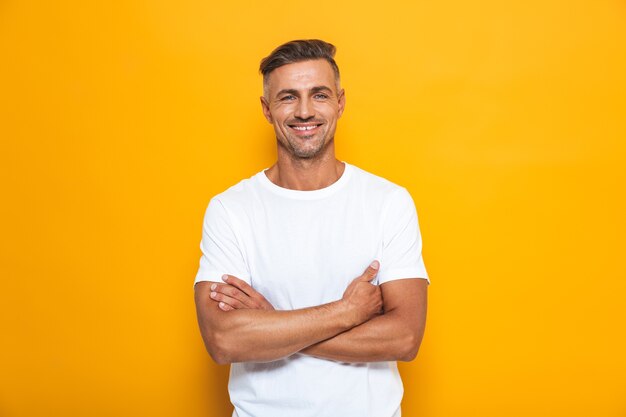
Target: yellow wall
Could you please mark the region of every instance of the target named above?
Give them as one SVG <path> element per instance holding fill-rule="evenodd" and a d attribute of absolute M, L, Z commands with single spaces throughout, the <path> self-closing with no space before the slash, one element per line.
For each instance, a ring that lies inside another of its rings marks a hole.
<path fill-rule="evenodd" d="M 417 360 L 401 366 L 406 388 L 403 415 L 428 417 L 507 416 L 626 416 L 625 253 L 626 5 L 622 0 L 438 1 L 390 1 L 382 8 L 355 1 L 284 2 L 138 1 L 99 2 L 81 1 L 38 2 L 6 0 L 0 3 L 0 177 L 2 182 L 0 272 L 0 415 L 4 417 L 42 416 L 228 416 L 227 367 L 212 365 L 197 330 L 192 285 L 198 262 L 202 215 L 210 197 L 274 162 L 273 132 L 262 116 L 258 99 L 262 89 L 257 62 L 279 43 L 296 38 L 318 37 L 336 43 L 348 107 L 337 132 L 338 157 L 408 187 L 418 208 L 425 245 L 424 256 L 432 279 L 426 335 Z"/>

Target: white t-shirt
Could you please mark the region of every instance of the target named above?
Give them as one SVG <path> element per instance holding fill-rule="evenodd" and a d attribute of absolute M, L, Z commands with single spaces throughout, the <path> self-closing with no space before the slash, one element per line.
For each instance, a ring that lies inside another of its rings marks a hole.
<path fill-rule="evenodd" d="M 374 259 L 380 260 L 380 269 L 374 283 L 380 284 L 401 278 L 421 278 L 429 280 L 421 255 L 422 243 L 414 202 L 406 189 L 345 162 L 345 171 L 336 182 L 322 189 L 310 191 L 289 190 L 272 183 L 262 171 L 212 198 L 206 211 L 203 226 L 200 266 L 195 281 L 221 281 L 222 274 L 230 274 L 248 282 L 278 310 L 300 309 L 339 300 L 350 282 L 361 274 Z M 284 359 L 266 363 L 232 363 L 230 372 L 229 389 L 235 417 L 399 417 L 403 388 L 395 362 L 345 363 L 317 358 L 297 353 Z"/>

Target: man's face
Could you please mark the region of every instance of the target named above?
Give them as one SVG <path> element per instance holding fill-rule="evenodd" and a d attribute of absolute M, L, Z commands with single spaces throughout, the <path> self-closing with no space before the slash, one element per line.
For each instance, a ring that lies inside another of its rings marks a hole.
<path fill-rule="evenodd" d="M 325 148 L 334 138 L 337 121 L 343 113 L 345 102 L 344 90 L 340 90 L 331 65 L 324 59 L 299 62 L 282 66 L 269 73 L 265 94 L 261 99 L 264 114 L 268 121 L 273 124 L 279 147 L 281 147 L 294 157 L 301 159 L 311 159 L 321 154 Z"/>

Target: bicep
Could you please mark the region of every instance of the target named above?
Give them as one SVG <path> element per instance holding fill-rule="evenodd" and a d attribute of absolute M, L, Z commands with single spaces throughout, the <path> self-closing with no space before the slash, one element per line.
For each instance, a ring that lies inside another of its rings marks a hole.
<path fill-rule="evenodd" d="M 214 283 L 207 281 L 196 282 L 194 286 L 194 296 L 196 311 L 198 322 L 203 339 L 208 344 L 215 332 L 221 328 L 228 319 L 227 313 L 219 308 L 217 303 L 209 297 L 211 292 L 210 286 Z"/>
<path fill-rule="evenodd" d="M 220 335 L 249 325 L 265 311 L 253 309 L 235 309 L 228 311 L 223 310 L 218 306 L 218 302 L 211 298 L 211 286 L 215 282 L 207 281 L 199 281 L 194 286 L 194 297 L 197 317 L 201 332 L 203 337 L 207 343 Z"/>
<path fill-rule="evenodd" d="M 194 287 L 194 297 L 199 328 L 207 351 L 216 363 L 221 364 L 230 363 L 230 359 L 229 352 L 224 343 L 227 338 L 228 330 L 237 324 L 233 322 L 237 317 L 220 309 L 217 303 L 210 298 L 211 288 L 212 282 L 202 281 L 196 283 Z"/>
<path fill-rule="evenodd" d="M 427 306 L 427 298 L 428 280 L 421 278 L 407 278 L 389 281 L 380 285 L 383 298 L 383 306 L 385 314 L 392 313 L 400 322 L 404 326 L 419 334 L 423 333 L 425 325 Z"/>

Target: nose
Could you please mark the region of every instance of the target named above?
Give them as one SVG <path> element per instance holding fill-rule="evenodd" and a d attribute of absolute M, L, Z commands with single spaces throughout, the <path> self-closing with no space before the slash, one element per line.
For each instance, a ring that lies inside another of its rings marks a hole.
<path fill-rule="evenodd" d="M 299 101 L 295 111 L 294 116 L 300 119 L 308 119 L 315 116 L 315 111 L 312 103 L 309 98 L 304 98 Z"/>

